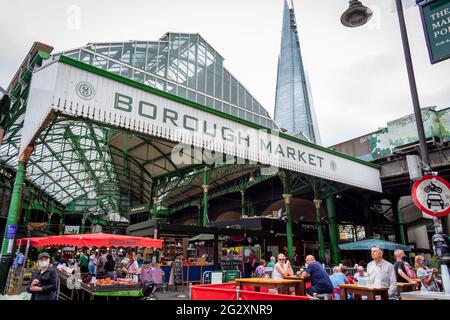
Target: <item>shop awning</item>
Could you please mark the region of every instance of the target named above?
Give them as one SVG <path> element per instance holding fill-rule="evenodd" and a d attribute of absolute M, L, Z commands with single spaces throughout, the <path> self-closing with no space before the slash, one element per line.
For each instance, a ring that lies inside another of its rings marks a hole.
<path fill-rule="evenodd" d="M 45 237 L 23 238 L 17 240 L 17 244 L 25 245 L 28 240 L 30 240 L 30 245 L 37 248 L 48 247 L 61 247 L 65 246 L 84 247 L 145 247 L 162 248 L 162 240 L 140 237 L 136 237 L 120 235 L 100 233 L 95 234 L 84 234 L 66 235 Z"/>
<path fill-rule="evenodd" d="M 193 237 L 189 239 L 190 242 L 197 241 L 213 241 L 214 239 L 214 235 L 212 234 L 200 234 L 198 235 Z M 225 240 L 225 238 L 224 236 L 220 236 L 218 237 L 219 241 L 221 241 Z"/>
<path fill-rule="evenodd" d="M 392 242 L 376 239 L 365 239 L 363 240 L 339 245 L 340 250 L 370 250 L 372 247 L 377 246 L 382 249 L 391 250 L 402 249 L 400 250 L 406 251 L 410 251 L 410 248 L 408 246 Z"/>

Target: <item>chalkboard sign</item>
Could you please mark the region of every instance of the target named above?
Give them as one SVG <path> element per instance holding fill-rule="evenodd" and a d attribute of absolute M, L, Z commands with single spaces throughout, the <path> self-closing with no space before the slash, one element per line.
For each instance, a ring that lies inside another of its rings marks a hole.
<path fill-rule="evenodd" d="M 242 261 L 240 260 L 222 260 L 221 263 L 221 269 L 224 270 L 238 270 L 242 272 Z"/>
<path fill-rule="evenodd" d="M 183 279 L 183 270 L 182 263 L 178 261 L 174 261 L 172 264 L 172 270 L 174 277 L 174 285 L 182 285 Z"/>

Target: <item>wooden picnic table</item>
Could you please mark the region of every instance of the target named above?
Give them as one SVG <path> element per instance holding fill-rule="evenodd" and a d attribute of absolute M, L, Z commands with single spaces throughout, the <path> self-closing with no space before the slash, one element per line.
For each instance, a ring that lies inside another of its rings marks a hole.
<path fill-rule="evenodd" d="M 389 288 L 385 287 L 379 288 L 366 287 L 355 284 L 339 284 L 340 292 L 340 296 L 341 300 L 347 300 L 348 294 L 353 294 L 355 300 L 361 300 L 361 296 L 367 296 L 369 300 L 374 300 L 377 295 L 381 296 L 381 300 L 388 300 L 388 292 Z"/>
<path fill-rule="evenodd" d="M 239 285 L 243 286 L 245 285 L 254 286 L 256 292 L 260 292 L 260 287 L 277 288 L 280 293 L 289 294 L 289 287 L 295 287 L 295 295 L 305 295 L 305 291 L 304 284 L 303 280 L 298 278 L 296 279 L 282 279 L 278 280 L 261 278 L 240 278 L 235 280 Z"/>

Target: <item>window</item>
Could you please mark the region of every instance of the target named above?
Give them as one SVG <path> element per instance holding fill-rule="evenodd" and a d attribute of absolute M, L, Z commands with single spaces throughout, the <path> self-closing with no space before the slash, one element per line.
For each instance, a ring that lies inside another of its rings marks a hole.
<path fill-rule="evenodd" d="M 212 98 L 208 97 L 206 97 L 206 104 L 205 102 L 206 106 L 207 106 L 214 109 L 215 105 L 214 107 L 214 100 Z"/>
<path fill-rule="evenodd" d="M 230 105 L 225 103 L 223 105 L 223 112 L 228 113 L 229 115 L 230 111 Z"/>
<path fill-rule="evenodd" d="M 238 101 L 239 106 L 245 108 L 245 91 L 244 87 L 240 84 L 239 85 L 239 103 Z"/>
<path fill-rule="evenodd" d="M 166 43 L 160 43 L 159 46 L 158 62 L 157 67 L 156 73 L 161 76 L 163 77 L 167 77 L 167 73 L 168 55 L 168 44 Z"/>
<path fill-rule="evenodd" d="M 186 98 L 186 96 L 187 90 L 184 88 L 180 86 L 178 88 L 178 96 L 185 98 Z"/>
<path fill-rule="evenodd" d="M 205 96 L 201 94 L 198 94 L 197 92 L 197 102 L 200 104 L 205 105 Z"/>
<path fill-rule="evenodd" d="M 137 43 L 135 49 L 135 54 L 134 65 L 135 67 L 140 69 L 145 70 L 145 63 L 147 48 L 147 43 Z"/>
<path fill-rule="evenodd" d="M 195 102 L 196 102 L 196 93 L 194 91 L 188 90 L 188 96 L 187 98 L 192 101 Z"/>
<path fill-rule="evenodd" d="M 231 106 L 231 114 L 234 116 L 238 116 L 238 109 L 235 107 Z"/>
<path fill-rule="evenodd" d="M 237 102 L 238 85 L 236 79 L 233 78 L 235 77 L 231 77 L 231 103 L 235 105 L 239 104 Z"/>
<path fill-rule="evenodd" d="M 158 54 L 158 44 L 154 43 L 148 43 L 147 50 L 146 65 L 145 70 L 152 73 L 156 74 L 157 70 Z"/>
<path fill-rule="evenodd" d="M 123 52 L 121 56 L 120 61 L 121 61 L 128 64 L 133 65 L 133 62 L 134 48 L 132 43 L 126 43 L 124 44 L 123 45 Z"/>
<path fill-rule="evenodd" d="M 189 87 L 194 89 L 196 88 L 197 70 L 196 64 L 197 58 L 197 41 L 198 37 L 195 35 L 190 35 L 189 38 L 189 45 L 188 60 L 187 73 L 188 81 L 188 85 Z"/>
<path fill-rule="evenodd" d="M 206 70 L 206 51 L 205 44 L 203 40 L 201 40 L 199 45 L 198 48 L 197 71 L 197 90 L 203 92 L 205 92 Z"/>
<path fill-rule="evenodd" d="M 221 111 L 222 111 L 222 102 L 217 100 L 215 100 L 215 109 Z"/>
<path fill-rule="evenodd" d="M 223 70 L 223 100 L 230 102 L 230 75 L 227 70 Z"/>

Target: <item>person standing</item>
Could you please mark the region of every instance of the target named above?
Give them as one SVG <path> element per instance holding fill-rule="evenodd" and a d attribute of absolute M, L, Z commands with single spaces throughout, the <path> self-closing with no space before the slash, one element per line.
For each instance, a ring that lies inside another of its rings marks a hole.
<path fill-rule="evenodd" d="M 373 260 L 367 266 L 367 272 L 369 280 L 369 285 L 373 287 L 389 287 L 388 294 L 390 298 L 395 298 L 397 293 L 397 279 L 395 270 L 392 264 L 383 259 L 383 252 L 381 248 L 374 246 L 371 250 L 371 255 Z"/>
<path fill-rule="evenodd" d="M 21 250 L 19 248 L 16 253 L 15 259 L 14 259 L 13 263 L 13 267 L 14 269 L 21 268 L 25 265 L 24 264 L 25 257 Z"/>
<path fill-rule="evenodd" d="M 105 264 L 107 260 L 107 258 L 106 249 L 101 249 L 100 253 L 101 253 L 100 257 L 98 258 L 97 269 L 97 275 L 102 276 L 104 276 L 105 272 Z"/>
<path fill-rule="evenodd" d="M 88 268 L 89 262 L 89 260 L 85 253 L 81 250 L 80 251 L 80 256 L 79 260 L 80 270 L 81 273 L 88 273 L 89 271 L 89 266 Z"/>
<path fill-rule="evenodd" d="M 96 255 L 95 250 L 91 250 L 89 258 L 89 262 L 88 267 L 90 273 L 95 276 L 96 274 L 96 268 L 98 259 L 97 259 Z"/>
<path fill-rule="evenodd" d="M 306 290 L 309 295 L 313 295 L 314 293 L 321 294 L 333 294 L 333 285 L 330 278 L 321 264 L 315 260 L 314 256 L 309 255 L 305 258 L 306 264 L 306 268 L 300 276 L 304 279 L 309 277 L 311 280 L 311 287 Z"/>
<path fill-rule="evenodd" d="M 126 278 L 129 279 L 133 280 L 134 282 L 138 282 L 138 278 L 137 276 L 139 268 L 138 264 L 136 260 L 136 256 L 134 252 L 130 252 L 129 256 L 129 260 L 126 267 L 123 267 L 122 270 L 126 275 Z"/>
<path fill-rule="evenodd" d="M 38 262 L 37 262 L 39 270 L 33 273 L 30 282 L 27 292 L 31 293 L 31 300 L 57 300 L 57 273 L 55 269 L 50 266 L 50 258 L 49 253 L 45 252 L 38 255 Z"/>
<path fill-rule="evenodd" d="M 276 259 L 273 255 L 272 257 L 271 255 L 270 260 L 267 264 L 266 266 L 267 268 L 271 268 L 273 269 L 276 263 Z"/>
<path fill-rule="evenodd" d="M 396 273 L 396 278 L 397 282 L 404 283 L 416 283 L 416 281 L 415 281 L 408 276 L 407 272 L 403 258 L 405 255 L 403 250 L 398 249 L 394 251 L 394 256 L 396 260 L 394 264 L 394 268 Z"/>

